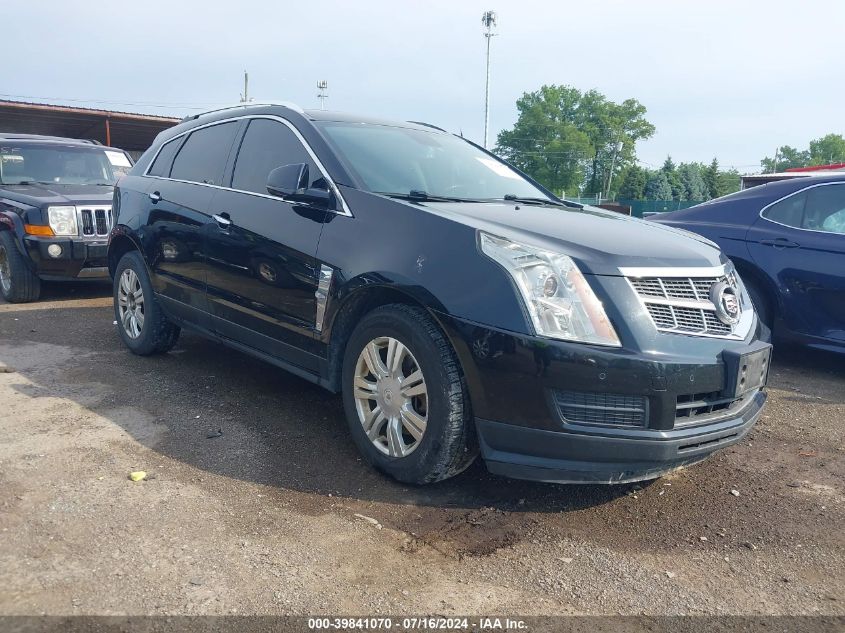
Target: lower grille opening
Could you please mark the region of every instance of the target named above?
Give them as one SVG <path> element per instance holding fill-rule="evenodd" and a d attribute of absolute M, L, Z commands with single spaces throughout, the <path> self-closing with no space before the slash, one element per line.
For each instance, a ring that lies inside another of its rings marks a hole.
<path fill-rule="evenodd" d="M 552 394 L 560 417 L 563 423 L 603 426 L 632 427 L 645 427 L 647 418 L 648 402 L 645 397 L 636 395 L 589 392 L 580 392 L 553 390 Z"/>
<path fill-rule="evenodd" d="M 724 398 L 719 392 L 699 393 L 679 395 L 676 402 L 676 410 L 675 427 L 713 420 L 730 415 L 737 412 L 753 399 L 758 391 L 754 390 L 737 398 Z"/>
<path fill-rule="evenodd" d="M 713 439 L 705 440 L 679 446 L 677 451 L 680 453 L 686 451 L 694 450 L 705 447 L 712 446 L 731 440 L 737 437 L 737 433 L 724 436 Z"/>

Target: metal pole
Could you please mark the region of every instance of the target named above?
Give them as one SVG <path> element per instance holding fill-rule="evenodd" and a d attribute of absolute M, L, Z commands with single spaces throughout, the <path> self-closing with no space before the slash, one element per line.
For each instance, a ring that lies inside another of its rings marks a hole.
<path fill-rule="evenodd" d="M 486 11 L 482 17 L 482 23 L 486 30 L 484 34 L 487 40 L 486 49 L 486 76 L 485 99 L 484 143 L 484 148 L 487 149 L 489 145 L 489 111 L 490 89 L 490 56 L 491 38 L 495 35 L 492 31 L 497 22 L 497 17 L 495 11 Z"/>
<path fill-rule="evenodd" d="M 487 41 L 486 66 L 486 79 L 485 102 L 485 112 L 484 135 L 484 149 L 488 148 L 489 113 L 490 76 L 490 51 L 491 35 L 488 27 L 488 33 L 485 34 Z"/>

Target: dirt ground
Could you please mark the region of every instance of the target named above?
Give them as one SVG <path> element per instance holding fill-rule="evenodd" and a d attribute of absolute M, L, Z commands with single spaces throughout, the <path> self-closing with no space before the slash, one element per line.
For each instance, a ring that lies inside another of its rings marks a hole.
<path fill-rule="evenodd" d="M 133 357 L 116 337 L 108 285 L 47 285 L 42 302 L 0 308 L 0 389 L 0 614 L 705 614 L 845 614 L 845 360 L 797 350 L 776 349 L 768 409 L 753 433 L 742 443 L 673 476 L 640 486 L 556 486 L 507 480 L 488 475 L 480 461 L 454 480 L 423 488 L 402 486 L 384 478 L 361 463 L 347 434 L 340 399 L 285 372 L 190 334 L 168 355 L 150 358 Z M 149 479 L 134 484 L 127 474 L 145 470 Z"/>

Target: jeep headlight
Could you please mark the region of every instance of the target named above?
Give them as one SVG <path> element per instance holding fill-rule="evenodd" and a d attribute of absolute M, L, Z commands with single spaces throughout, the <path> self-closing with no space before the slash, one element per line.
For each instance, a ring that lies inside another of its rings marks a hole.
<path fill-rule="evenodd" d="M 48 209 L 48 219 L 50 227 L 56 236 L 70 236 L 78 234 L 76 214 L 76 208 L 73 206 L 50 206 Z"/>
<path fill-rule="evenodd" d="M 503 266 L 511 275 L 527 308 L 536 334 L 550 338 L 611 346 L 621 346 L 619 339 L 601 303 L 572 259 L 565 255 L 512 241 L 481 232 L 480 237 L 482 251 Z"/>

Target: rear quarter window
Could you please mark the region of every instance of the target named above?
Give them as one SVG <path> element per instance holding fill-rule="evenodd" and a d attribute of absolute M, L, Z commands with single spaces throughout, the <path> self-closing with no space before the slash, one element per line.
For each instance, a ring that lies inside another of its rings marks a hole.
<path fill-rule="evenodd" d="M 803 191 L 782 200 L 771 205 L 762 213 L 763 217 L 777 223 L 796 228 L 802 228 L 804 210 L 807 199 L 807 192 Z"/>
<path fill-rule="evenodd" d="M 162 146 L 148 172 L 148 174 L 153 176 L 168 177 L 170 176 L 171 169 L 174 158 L 179 149 L 184 138 L 180 138 L 169 141 Z"/>

